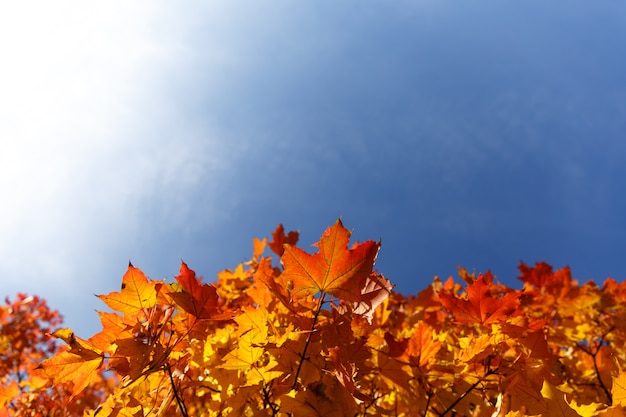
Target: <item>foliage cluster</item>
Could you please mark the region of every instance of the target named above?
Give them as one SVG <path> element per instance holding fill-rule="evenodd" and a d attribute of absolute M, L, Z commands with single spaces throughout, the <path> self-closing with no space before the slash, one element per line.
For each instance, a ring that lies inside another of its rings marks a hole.
<path fill-rule="evenodd" d="M 174 283 L 150 279 L 130 264 L 119 292 L 98 296 L 112 311 L 99 313 L 103 330 L 84 340 L 68 329 L 58 327 L 61 319 L 37 298 L 21 296 L 0 311 L 0 416 L 52 416 L 81 415 L 94 417 L 171 415 L 194 416 L 469 416 L 515 417 L 524 416 L 623 416 L 626 397 L 626 284 L 607 279 L 600 287 L 592 281 L 579 286 L 567 268 L 554 271 L 548 264 L 520 265 L 522 289 L 513 289 L 498 282 L 491 273 L 475 275 L 460 269 L 461 282 L 435 280 L 415 297 L 395 293 L 389 281 L 373 269 L 380 243 L 370 241 L 349 245 L 350 233 L 339 220 L 324 232 L 313 255 L 296 246 L 299 234 L 277 227 L 271 239 L 254 240 L 252 259 L 219 274 L 216 282 L 207 285 L 183 262 Z M 48 333 L 65 342 L 60 350 L 48 339 Z M 265 256 L 267 247 L 275 254 Z"/>

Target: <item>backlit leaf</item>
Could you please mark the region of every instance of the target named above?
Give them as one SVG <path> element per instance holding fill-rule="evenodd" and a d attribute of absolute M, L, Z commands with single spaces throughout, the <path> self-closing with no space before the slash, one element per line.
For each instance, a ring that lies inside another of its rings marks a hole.
<path fill-rule="evenodd" d="M 614 404 L 618 404 L 623 407 L 626 406 L 626 372 L 622 371 L 618 375 L 613 377 L 613 381 L 611 391 L 612 398 Z"/>
<path fill-rule="evenodd" d="M 581 417 L 568 403 L 565 398 L 565 393 L 546 381 L 543 385 L 541 392 L 545 400 L 545 404 L 547 408 L 547 415 L 551 417 Z"/>
<path fill-rule="evenodd" d="M 57 383 L 73 382 L 72 396 L 79 395 L 85 388 L 99 380 L 98 370 L 102 366 L 103 360 L 102 355 L 90 350 L 77 350 L 75 354 L 70 351 L 62 352 L 45 361 L 41 365 L 45 373 Z"/>
<path fill-rule="evenodd" d="M 474 283 L 468 286 L 467 291 L 467 300 L 445 292 L 439 292 L 439 296 L 442 304 L 448 311 L 452 313 L 457 320 L 464 323 L 480 323 L 484 325 L 508 319 L 516 309 L 519 304 L 518 295 L 514 292 L 510 292 L 500 298 L 493 297 L 490 292 L 491 286 L 485 282 L 484 276 L 480 276 Z"/>
<path fill-rule="evenodd" d="M 182 262 L 179 275 L 175 278 L 181 286 L 182 291 L 169 293 L 175 301 L 182 309 L 200 319 L 218 318 L 218 303 L 219 299 L 216 288 L 214 286 L 202 283 L 196 276 L 194 271 L 188 268 L 186 264 Z"/>
<path fill-rule="evenodd" d="M 373 241 L 367 241 L 361 244 L 357 244 L 348 250 L 348 244 L 351 233 L 344 227 L 339 219 L 335 224 L 326 230 L 317 245 L 319 252 L 312 255 L 297 247 L 286 245 L 281 261 L 284 267 L 283 278 L 293 283 L 293 294 L 303 296 L 316 293 L 321 291 L 346 301 L 361 301 L 361 291 L 366 279 L 371 273 L 380 245 Z"/>
<path fill-rule="evenodd" d="M 284 245 L 287 244 L 294 247 L 297 243 L 300 234 L 296 231 L 290 231 L 286 236 L 285 234 L 283 225 L 279 224 L 275 230 L 272 235 L 272 241 L 268 243 L 268 245 L 272 251 L 276 253 L 277 255 L 282 256 L 284 252 Z"/>
<path fill-rule="evenodd" d="M 128 269 L 123 278 L 121 291 L 99 296 L 110 308 L 127 316 L 133 316 L 141 313 L 154 306 L 157 300 L 157 293 L 153 282 L 149 282 L 146 276 L 139 269 L 129 265 Z"/>

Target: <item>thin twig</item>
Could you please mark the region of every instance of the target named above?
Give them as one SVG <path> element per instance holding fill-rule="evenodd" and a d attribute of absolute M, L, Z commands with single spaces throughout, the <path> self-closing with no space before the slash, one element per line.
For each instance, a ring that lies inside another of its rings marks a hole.
<path fill-rule="evenodd" d="M 445 416 L 448 412 L 452 411 L 454 407 L 455 407 L 472 391 L 480 384 L 490 375 L 494 374 L 497 371 L 495 370 L 488 369 L 484 376 L 478 380 L 473 384 L 439 415 L 441 417 Z"/>
<path fill-rule="evenodd" d="M 181 397 L 179 396 L 178 391 L 174 382 L 173 377 L 171 370 L 170 364 L 166 364 L 165 367 L 168 373 L 172 386 L 175 397 L 179 408 L 183 417 L 189 417 L 188 414 L 185 404 Z"/>
<path fill-rule="evenodd" d="M 324 302 L 325 297 L 325 293 L 322 293 L 321 298 L 320 296 L 318 307 L 315 313 L 311 327 L 311 329 L 307 337 L 303 351 L 300 356 L 300 359 L 292 387 L 292 391 L 296 388 L 298 380 L 299 374 L 301 370 L 303 363 L 306 357 L 306 353 L 308 349 L 312 336 L 316 324 Z"/>
<path fill-rule="evenodd" d="M 608 406 L 612 406 L 612 396 L 609 390 L 602 380 L 601 374 L 598 365 L 597 360 L 597 356 L 601 349 L 605 343 L 608 345 L 608 341 L 605 341 L 605 337 L 612 331 L 613 331 L 615 326 L 613 326 L 604 333 L 599 339 L 598 345 L 594 352 L 591 348 L 587 349 L 580 344 L 575 345 L 584 352 L 589 355 L 593 358 L 594 369 L 599 383 L 600 387 L 606 396 L 608 401 L 607 402 Z"/>

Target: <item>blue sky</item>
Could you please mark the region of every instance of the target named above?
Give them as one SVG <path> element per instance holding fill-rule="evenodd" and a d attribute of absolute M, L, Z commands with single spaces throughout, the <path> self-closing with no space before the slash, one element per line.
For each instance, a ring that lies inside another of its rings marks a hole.
<path fill-rule="evenodd" d="M 421 290 L 436 276 L 456 275 L 457 265 L 481 272 L 491 269 L 501 281 L 517 287 L 517 264 L 544 260 L 558 268 L 569 265 L 579 280 L 626 277 L 626 196 L 626 5 L 615 1 L 524 2 L 380 1 L 270 1 L 169 2 L 110 2 L 97 5 L 66 1 L 34 5 L 8 4 L 0 6 L 0 195 L 0 271 L 3 295 L 12 296 L 18 291 L 41 295 L 64 314 L 68 325 L 87 337 L 98 329 L 95 309 L 105 308 L 93 295 L 117 290 L 129 259 L 154 279 L 173 278 L 182 258 L 209 282 L 220 269 L 231 268 L 250 257 L 252 237 L 268 236 L 278 223 L 300 231 L 302 247 L 308 247 L 340 216 L 358 240 L 382 239 L 377 266 L 405 295 Z"/>

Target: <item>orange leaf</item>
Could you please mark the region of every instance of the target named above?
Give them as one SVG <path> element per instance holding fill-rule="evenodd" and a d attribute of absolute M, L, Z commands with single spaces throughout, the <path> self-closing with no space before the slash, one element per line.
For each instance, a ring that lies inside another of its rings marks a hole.
<path fill-rule="evenodd" d="M 415 328 L 413 335 L 409 338 L 403 338 L 396 340 L 389 332 L 385 333 L 384 338 L 389 348 L 389 357 L 403 357 L 416 366 L 425 366 L 436 356 L 441 346 L 441 342 L 435 340 L 433 327 L 424 322 L 420 321 Z"/>
<path fill-rule="evenodd" d="M 441 342 L 434 340 L 434 330 L 430 325 L 420 321 L 417 325 L 414 333 L 408 341 L 408 345 L 405 353 L 409 358 L 411 362 L 419 366 L 425 366 L 433 359 L 439 350 Z"/>
<path fill-rule="evenodd" d="M 354 245 L 352 249 L 347 249 L 351 232 L 344 228 L 340 220 L 327 229 L 316 246 L 320 251 L 312 255 L 299 248 L 287 245 L 281 260 L 284 267 L 283 278 L 292 282 L 294 288 L 293 295 L 315 294 L 321 291 L 343 300 L 356 302 L 361 300 L 361 291 L 367 278 L 371 273 L 380 244 L 370 240 L 363 243 Z"/>
<path fill-rule="evenodd" d="M 97 371 L 102 366 L 103 358 L 101 355 L 96 355 L 91 352 L 80 355 L 74 354 L 70 352 L 62 352 L 43 362 L 42 366 L 46 374 L 55 381 L 55 383 L 73 382 L 73 386 L 72 395 L 75 396 L 81 393 L 85 388 L 99 380 L 99 375 Z"/>
<path fill-rule="evenodd" d="M 154 306 L 157 301 L 157 292 L 152 282 L 149 282 L 147 278 L 140 269 L 136 268 L 129 264 L 128 269 L 123 278 L 122 283 L 122 290 L 119 292 L 114 292 L 107 295 L 100 295 L 97 297 L 101 299 L 112 309 L 122 313 L 126 316 L 133 316 Z"/>
<path fill-rule="evenodd" d="M 507 293 L 504 297 L 498 298 L 493 297 L 490 293 L 490 285 L 486 283 L 484 277 L 480 276 L 474 283 L 467 287 L 467 299 L 459 298 L 454 295 L 442 291 L 438 294 L 442 304 L 459 322 L 489 324 L 505 319 L 511 316 L 519 304 L 518 295 L 514 292 Z"/>
<path fill-rule="evenodd" d="M 264 251 L 267 244 L 267 240 L 265 237 L 262 241 L 257 238 L 253 238 L 253 259 L 256 260 L 259 258 Z"/>
<path fill-rule="evenodd" d="M 12 381 L 6 386 L 0 385 L 0 409 L 2 408 L 12 400 L 20 394 L 20 390 L 18 386 L 16 381 Z"/>
<path fill-rule="evenodd" d="M 218 315 L 218 304 L 219 298 L 215 287 L 211 285 L 203 284 L 197 279 L 194 271 L 189 268 L 183 261 L 180 268 L 180 275 L 176 277 L 182 288 L 182 291 L 170 293 L 175 302 L 184 310 L 200 319 L 208 319 Z"/>
<path fill-rule="evenodd" d="M 97 371 L 101 366 L 105 357 L 102 352 L 88 342 L 75 336 L 73 332 L 69 329 L 61 329 L 52 334 L 56 337 L 63 339 L 69 346 L 71 350 L 62 352 L 44 361 L 40 366 L 48 376 L 56 383 L 73 382 L 73 386 L 72 395 L 75 396 L 79 394 L 88 386 L 94 383 L 100 378 Z"/>

